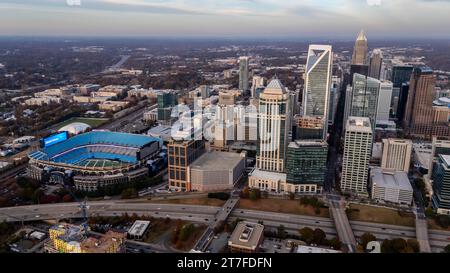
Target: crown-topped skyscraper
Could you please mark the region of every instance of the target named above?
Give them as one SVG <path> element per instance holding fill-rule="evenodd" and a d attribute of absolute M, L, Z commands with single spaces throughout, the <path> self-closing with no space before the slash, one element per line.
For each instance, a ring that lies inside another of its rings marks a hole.
<path fill-rule="evenodd" d="M 353 52 L 352 60 L 352 64 L 357 65 L 365 65 L 367 64 L 368 46 L 367 38 L 366 38 L 364 30 L 361 30 L 356 40 Z"/>

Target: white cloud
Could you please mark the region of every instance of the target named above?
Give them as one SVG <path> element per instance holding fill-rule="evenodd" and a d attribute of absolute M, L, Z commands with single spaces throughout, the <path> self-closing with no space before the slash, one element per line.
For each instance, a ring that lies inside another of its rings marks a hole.
<path fill-rule="evenodd" d="M 381 0 L 367 0 L 367 4 L 370 6 L 380 6 L 382 2 Z"/>

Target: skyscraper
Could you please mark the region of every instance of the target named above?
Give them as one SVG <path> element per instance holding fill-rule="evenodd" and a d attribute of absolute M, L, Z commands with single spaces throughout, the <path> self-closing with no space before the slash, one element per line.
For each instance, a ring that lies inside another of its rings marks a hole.
<path fill-rule="evenodd" d="M 342 192 L 350 192 L 365 196 L 368 196 L 367 188 L 369 165 L 369 161 L 371 156 L 373 133 L 369 118 L 361 117 L 349 117 L 346 124 L 344 149 L 342 171 L 342 176 L 340 185 Z"/>
<path fill-rule="evenodd" d="M 157 118 L 159 123 L 165 125 L 170 125 L 173 123 L 174 119 L 175 118 L 171 117 L 172 112 L 172 108 L 178 104 L 178 94 L 173 91 L 163 91 L 157 95 Z"/>
<path fill-rule="evenodd" d="M 252 81 L 251 92 L 251 96 L 252 98 L 256 98 L 258 97 L 256 91 L 259 88 L 264 87 L 265 83 L 265 78 L 260 76 L 253 76 Z"/>
<path fill-rule="evenodd" d="M 433 72 L 429 67 L 415 67 L 410 80 L 410 84 L 403 125 L 407 133 L 416 136 L 430 138 L 433 128 L 433 101 L 435 97 L 435 87 L 436 77 Z"/>
<path fill-rule="evenodd" d="M 395 111 L 396 115 L 395 115 L 400 125 L 402 125 L 405 113 L 409 90 L 409 83 L 403 83 L 399 89 L 399 94 L 397 102 L 394 106 L 393 110 Z"/>
<path fill-rule="evenodd" d="M 313 117 L 322 119 L 323 129 L 322 139 L 326 139 L 328 119 L 330 93 L 332 82 L 332 66 L 333 60 L 332 47 L 328 45 L 310 45 L 309 47 L 305 75 L 305 84 L 303 96 L 303 117 Z"/>
<path fill-rule="evenodd" d="M 380 79 L 382 64 L 383 60 L 382 53 L 380 49 L 374 49 L 370 58 L 369 69 L 369 76 L 376 79 Z"/>
<path fill-rule="evenodd" d="M 392 74 L 391 78 L 393 85 L 394 88 L 400 88 L 403 83 L 407 83 L 410 80 L 413 69 L 413 67 L 408 65 L 405 65 L 401 66 L 394 66 L 392 69 Z"/>
<path fill-rule="evenodd" d="M 258 169 L 276 172 L 283 172 L 285 167 L 285 162 L 286 150 L 288 142 L 288 138 L 290 119 L 291 114 L 289 112 L 289 94 L 281 82 L 277 79 L 273 79 L 260 95 L 259 102 L 258 141 L 259 139 L 256 160 Z"/>
<path fill-rule="evenodd" d="M 240 90 L 245 91 L 249 90 L 249 57 L 243 56 L 239 58 L 239 88 Z"/>
<path fill-rule="evenodd" d="M 327 156 L 328 154 L 328 144 L 322 140 L 297 140 L 290 143 L 287 149 L 286 169 L 287 177 L 287 183 L 295 185 L 308 185 L 311 192 L 320 192 L 325 180 Z"/>
<path fill-rule="evenodd" d="M 352 90 L 351 91 L 351 101 L 348 105 L 349 109 L 348 114 L 349 116 L 362 117 L 369 117 L 373 129 L 375 128 L 378 102 L 378 98 L 380 90 L 380 86 L 381 82 L 379 80 L 372 78 L 359 74 L 354 74 Z"/>
<path fill-rule="evenodd" d="M 381 81 L 380 84 L 378 100 L 377 112 L 376 117 L 376 121 L 388 121 L 389 119 L 390 113 L 390 109 L 392 94 L 393 89 L 392 84 L 391 82 L 387 81 Z"/>
<path fill-rule="evenodd" d="M 450 215 L 450 156 L 440 154 L 433 175 L 433 187 L 432 206 L 435 211 L 439 214 L 443 214 Z"/>
<path fill-rule="evenodd" d="M 352 59 L 352 64 L 357 65 L 366 65 L 367 63 L 368 46 L 367 39 L 363 30 L 361 30 L 356 40 L 354 47 Z"/>

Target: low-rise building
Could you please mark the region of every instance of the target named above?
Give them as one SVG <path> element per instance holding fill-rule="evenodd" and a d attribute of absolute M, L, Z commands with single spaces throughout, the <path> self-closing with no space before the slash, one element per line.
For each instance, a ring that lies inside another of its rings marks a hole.
<path fill-rule="evenodd" d="M 105 234 L 101 236 L 89 236 L 84 226 L 81 226 L 64 223 L 53 226 L 49 230 L 49 236 L 50 240 L 43 245 L 46 252 L 55 253 L 117 253 L 125 251 L 125 246 L 124 244 L 126 236 L 124 233 L 109 231 Z"/>
<path fill-rule="evenodd" d="M 258 252 L 260 246 L 263 240 L 264 236 L 264 226 L 260 224 L 255 223 L 246 221 L 240 221 L 237 225 L 232 234 L 228 242 L 229 247 L 231 252 L 238 253 L 254 253 Z"/>
<path fill-rule="evenodd" d="M 111 111 L 116 112 L 125 108 L 129 103 L 130 102 L 124 101 L 106 101 L 100 104 L 99 105 L 99 109 L 102 110 L 107 110 Z"/>
<path fill-rule="evenodd" d="M 29 106 L 42 106 L 46 104 L 51 104 L 53 103 L 60 104 L 62 100 L 58 97 L 38 97 L 34 98 L 31 98 L 24 101 L 25 104 Z"/>
<path fill-rule="evenodd" d="M 137 239 L 140 240 L 148 229 L 150 225 L 150 221 L 148 221 L 138 220 L 134 222 L 132 226 L 128 231 L 127 233 L 129 238 L 133 239 Z"/>
<path fill-rule="evenodd" d="M 191 164 L 190 169 L 191 191 L 215 191 L 232 189 L 235 184 L 240 180 L 243 175 L 246 165 L 246 152 L 240 154 L 225 152 L 214 151 L 205 153 Z"/>
<path fill-rule="evenodd" d="M 391 203 L 407 205 L 411 205 L 413 196 L 413 189 L 410 182 L 406 172 L 402 171 L 388 170 L 384 170 L 380 168 L 372 168 L 371 171 L 371 189 L 373 199 Z"/>

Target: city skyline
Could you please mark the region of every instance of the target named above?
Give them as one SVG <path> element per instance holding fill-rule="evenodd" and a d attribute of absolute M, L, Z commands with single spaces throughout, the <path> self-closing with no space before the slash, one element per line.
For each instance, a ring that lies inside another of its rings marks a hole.
<path fill-rule="evenodd" d="M 352 38 L 362 28 L 372 37 L 417 37 L 450 38 L 450 31 L 447 27 L 450 23 L 445 7 L 450 7 L 450 1 L 438 0 L 404 0 L 392 1 L 372 0 L 304 1 L 294 2 L 266 0 L 237 0 L 220 2 L 207 0 L 167 1 L 139 0 L 128 1 L 120 0 L 63 0 L 59 1 L 43 0 L 36 1 L 24 0 L 15 1 L 7 0 L 0 4 L 0 36 L 92 36 L 103 37 L 108 36 L 215 37 L 270 37 L 274 38 L 287 37 L 331 37 Z"/>

